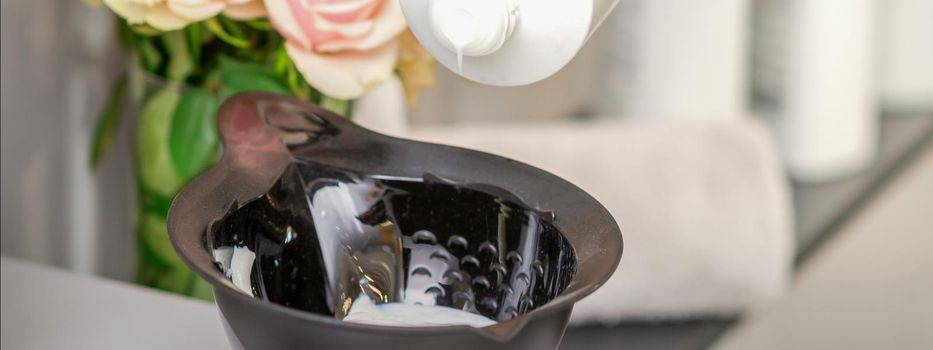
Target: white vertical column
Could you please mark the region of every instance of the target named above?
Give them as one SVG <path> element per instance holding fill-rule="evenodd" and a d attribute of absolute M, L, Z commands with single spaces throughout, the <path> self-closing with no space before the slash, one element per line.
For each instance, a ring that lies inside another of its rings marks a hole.
<path fill-rule="evenodd" d="M 64 102 L 67 109 L 66 113 L 62 116 L 65 120 L 65 170 L 68 175 L 63 178 L 67 192 L 63 195 L 67 200 L 67 210 L 64 214 L 68 234 L 67 261 L 69 268 L 84 273 L 95 273 L 99 242 L 97 227 L 97 192 L 92 172 L 88 163 L 90 139 L 94 130 L 88 127 L 86 120 L 91 119 L 86 114 L 91 108 L 88 104 L 89 97 L 86 88 L 89 78 L 85 70 L 74 67 L 72 71 L 67 74 L 64 81 L 66 98 Z"/>
<path fill-rule="evenodd" d="M 605 36 L 606 53 L 603 72 L 599 75 L 603 85 L 598 91 L 597 111 L 602 114 L 654 118 L 736 118 L 745 114 L 747 91 L 747 51 L 749 22 L 749 0 L 718 0 L 696 1 L 661 0 L 622 0 L 601 30 L 613 33 Z"/>
<path fill-rule="evenodd" d="M 933 0 L 888 0 L 883 3 L 879 45 L 880 62 L 880 86 L 881 102 L 886 110 L 926 112 L 933 111 Z"/>
<path fill-rule="evenodd" d="M 873 45 L 875 33 L 875 20 L 876 2 L 872 0 L 801 0 L 786 2 L 779 6 L 790 6 L 774 13 L 782 18 L 784 38 L 760 37 L 755 39 L 781 41 L 781 49 L 761 58 L 771 70 L 772 78 L 771 85 L 764 88 L 764 95 L 770 95 L 775 126 L 789 172 L 799 181 L 816 182 L 829 180 L 848 175 L 868 167 L 873 161 L 877 153 L 878 114 Z"/>
<path fill-rule="evenodd" d="M 64 236 L 66 263 L 69 268 L 80 272 L 123 278 L 128 277 L 133 264 L 131 258 L 134 245 L 124 243 L 132 241 L 134 234 L 129 223 L 133 221 L 134 207 L 127 200 L 127 193 L 133 190 L 128 182 L 132 163 L 117 156 L 121 153 L 128 152 L 129 144 L 117 137 L 99 168 L 95 169 L 89 164 L 91 143 L 99 116 L 121 64 L 111 64 L 122 60 L 116 45 L 113 15 L 102 8 L 89 8 L 80 3 L 74 3 L 62 10 L 67 16 L 61 27 L 64 42 L 59 50 L 69 53 L 68 59 L 63 61 L 63 72 L 60 82 L 63 96 L 59 103 L 63 128 L 64 154 L 62 181 L 65 189 L 61 198 L 65 206 L 62 216 L 66 228 Z M 124 127 L 132 121 L 124 120 Z"/>

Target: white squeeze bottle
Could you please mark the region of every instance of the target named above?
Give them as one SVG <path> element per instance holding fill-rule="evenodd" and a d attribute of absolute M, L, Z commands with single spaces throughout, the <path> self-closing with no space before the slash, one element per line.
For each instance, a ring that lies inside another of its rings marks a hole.
<path fill-rule="evenodd" d="M 511 86 L 530 84 L 549 77 L 570 62 L 593 32 L 615 6 L 618 0 L 400 0 L 401 7 L 412 31 L 419 41 L 442 65 L 466 78 L 486 85 Z"/>

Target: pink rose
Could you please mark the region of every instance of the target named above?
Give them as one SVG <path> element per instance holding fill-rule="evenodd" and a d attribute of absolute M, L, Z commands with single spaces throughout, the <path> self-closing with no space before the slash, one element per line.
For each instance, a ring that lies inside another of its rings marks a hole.
<path fill-rule="evenodd" d="M 229 18 L 240 20 L 246 20 L 260 18 L 266 16 L 266 11 L 262 0 L 226 0 L 226 7 L 223 12 Z"/>
<path fill-rule="evenodd" d="M 347 99 L 358 97 L 375 86 L 389 79 L 393 73 L 399 51 L 398 36 L 407 27 L 398 0 L 265 0 L 266 8 L 270 19 L 278 32 L 286 38 L 286 50 L 304 77 L 313 87 L 332 97 Z"/>

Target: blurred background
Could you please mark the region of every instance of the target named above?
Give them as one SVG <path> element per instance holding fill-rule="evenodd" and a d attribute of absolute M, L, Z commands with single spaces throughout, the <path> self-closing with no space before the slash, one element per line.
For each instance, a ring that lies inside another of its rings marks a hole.
<path fill-rule="evenodd" d="M 625 249 L 620 269 L 605 287 L 577 307 L 562 349 L 826 348 L 931 348 L 933 321 L 933 159 L 933 0 L 623 0 L 571 64 L 546 81 L 518 88 L 489 87 L 469 82 L 438 66 L 436 86 L 421 95 L 415 108 L 403 108 L 401 90 L 391 83 L 356 102 L 358 122 L 390 134 L 469 147 L 505 155 L 549 170 L 583 187 L 610 209 L 623 230 Z M 95 170 L 88 165 L 91 136 L 112 83 L 126 67 L 126 57 L 117 44 L 112 12 L 77 1 L 11 1 L 2 4 L 2 255 L 126 282 L 134 280 L 135 236 L 130 122 L 121 125 L 114 150 Z"/>

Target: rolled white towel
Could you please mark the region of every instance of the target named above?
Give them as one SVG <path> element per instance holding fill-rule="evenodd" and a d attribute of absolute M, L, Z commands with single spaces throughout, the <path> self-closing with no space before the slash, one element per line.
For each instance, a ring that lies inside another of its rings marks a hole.
<path fill-rule="evenodd" d="M 555 173 L 586 190 L 608 208 L 622 227 L 625 247 L 620 267 L 605 286 L 576 306 L 572 319 L 574 323 L 677 319 L 736 314 L 761 305 L 781 294 L 790 280 L 794 244 L 788 186 L 773 143 L 765 129 L 753 121 L 711 121 L 632 122 L 606 120 L 591 122 L 561 122 L 549 124 L 493 124 L 419 127 L 413 128 L 408 136 L 417 139 L 472 148 L 513 158 Z"/>

